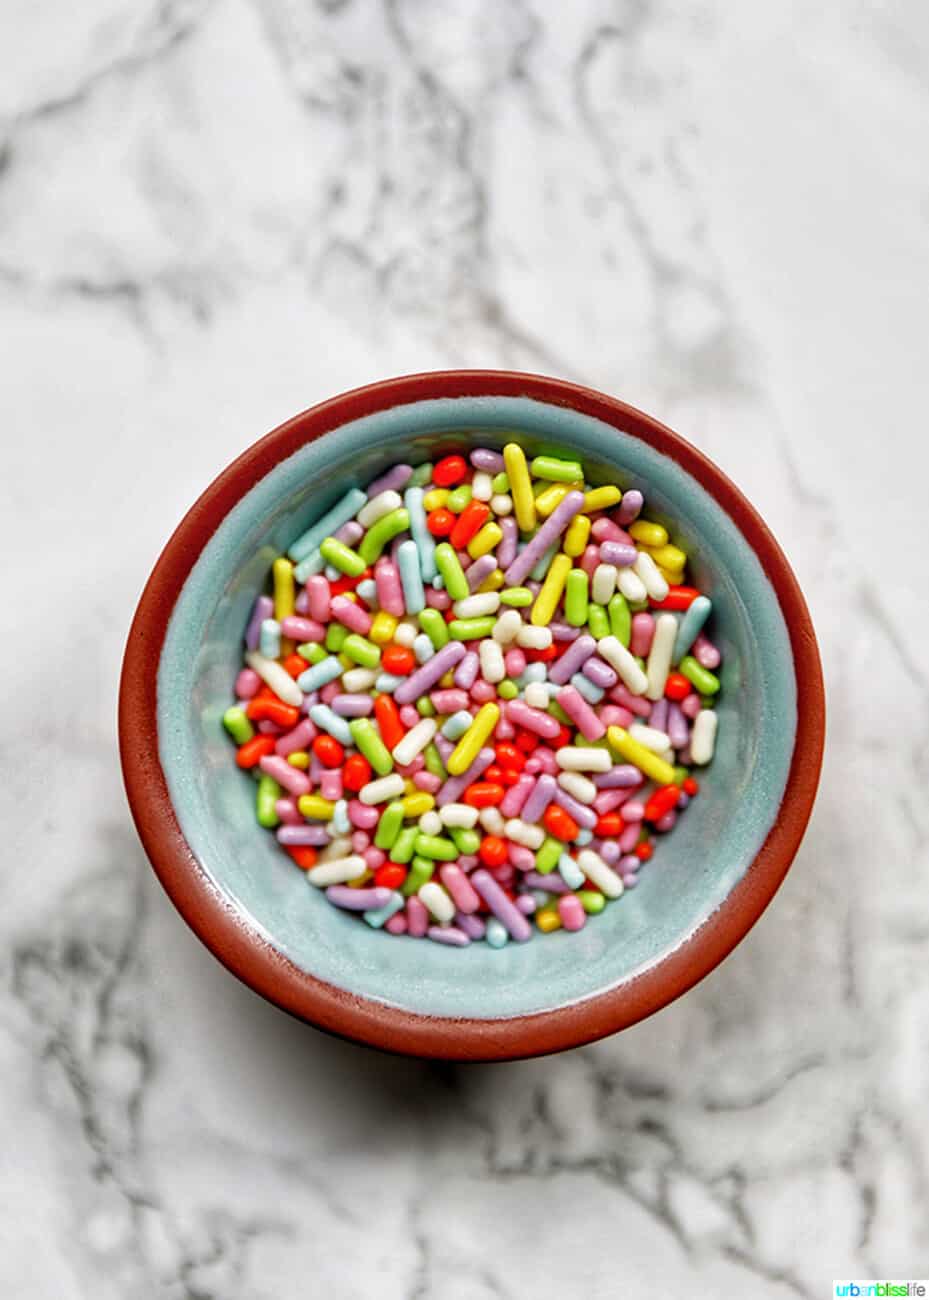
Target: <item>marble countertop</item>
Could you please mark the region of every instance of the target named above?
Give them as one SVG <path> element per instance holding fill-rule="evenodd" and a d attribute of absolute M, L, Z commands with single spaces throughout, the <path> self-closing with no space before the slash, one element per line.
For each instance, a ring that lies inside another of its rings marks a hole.
<path fill-rule="evenodd" d="M 834 0 L 824 5 L 505 0 L 92 0 L 15 2 L 0 9 L 0 412 L 6 621 L 0 1094 L 6 1126 L 0 1150 L 0 1294 L 19 1300 L 264 1300 L 297 1297 L 511 1300 L 517 1297 L 826 1297 L 833 1278 L 929 1275 L 929 896 L 926 873 L 929 694 L 925 552 L 927 341 L 929 10 L 917 0 Z M 807 592 L 824 652 L 831 716 L 824 781 L 809 833 L 790 877 L 762 921 L 727 962 L 682 1001 L 619 1037 L 555 1058 L 510 1066 L 441 1068 L 354 1049 L 293 1022 L 231 979 L 182 924 L 152 876 L 126 813 L 115 746 L 115 688 L 128 619 L 160 544 L 205 483 L 256 436 L 320 398 L 380 376 L 453 364 L 507 366 L 559 374 L 611 391 L 655 413 L 712 455 L 757 504 L 782 542 Z"/>

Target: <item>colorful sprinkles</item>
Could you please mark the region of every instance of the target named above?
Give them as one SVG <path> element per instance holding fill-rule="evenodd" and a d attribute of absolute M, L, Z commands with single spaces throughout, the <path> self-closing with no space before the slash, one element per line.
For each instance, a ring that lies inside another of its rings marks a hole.
<path fill-rule="evenodd" d="M 641 491 L 587 483 L 580 461 L 546 455 L 531 458 L 513 441 L 499 452 L 484 447 L 419 466 L 396 465 L 366 488 L 352 488 L 271 565 L 271 594 L 258 595 L 245 634 L 245 661 L 223 723 L 237 746 L 237 765 L 256 776 L 256 817 L 335 907 L 358 914 L 368 926 L 461 948 L 481 939 L 495 948 L 559 929 L 575 932 L 636 883 L 659 835 L 668 833 L 699 788 L 689 769 L 709 764 L 716 744 L 720 654 L 705 632 L 712 601 L 686 581 L 687 557 L 662 524 L 644 519 Z"/>

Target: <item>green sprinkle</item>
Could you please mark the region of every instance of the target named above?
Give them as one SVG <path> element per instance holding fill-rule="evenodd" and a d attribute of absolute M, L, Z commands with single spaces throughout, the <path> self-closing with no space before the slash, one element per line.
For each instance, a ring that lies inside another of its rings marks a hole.
<path fill-rule="evenodd" d="M 548 874 L 554 870 L 561 856 L 565 849 L 565 845 L 560 841 L 548 835 L 536 853 L 535 862 L 536 871 L 540 874 Z"/>
<path fill-rule="evenodd" d="M 536 456 L 531 463 L 531 471 L 533 475 L 550 482 L 567 483 L 583 482 L 585 476 L 580 462 L 562 460 L 547 456 Z"/>
<path fill-rule="evenodd" d="M 460 514 L 470 502 L 472 498 L 472 487 L 468 484 L 462 484 L 450 492 L 447 501 L 447 508 L 455 514 Z"/>
<path fill-rule="evenodd" d="M 717 676 L 705 668 L 691 655 L 686 655 L 680 661 L 679 670 L 682 675 L 689 680 L 701 696 L 713 696 L 720 690 L 720 682 Z"/>
<path fill-rule="evenodd" d="M 367 563 L 361 555 L 333 537 L 326 537 L 320 545 L 320 552 L 323 558 L 341 572 L 351 577 L 359 577 L 367 567 Z"/>
<path fill-rule="evenodd" d="M 360 718 L 349 721 L 349 728 L 358 749 L 371 764 L 375 771 L 381 776 L 388 775 L 394 768 L 393 760 L 374 725 L 369 719 Z"/>
<path fill-rule="evenodd" d="M 470 593 L 470 589 L 454 548 L 446 541 L 436 546 L 435 553 L 435 561 L 451 601 L 464 600 Z"/>
<path fill-rule="evenodd" d="M 401 865 L 409 864 L 414 855 L 416 838 L 419 833 L 418 827 L 414 825 L 401 830 L 390 849 L 389 854 L 390 860 Z"/>
<path fill-rule="evenodd" d="M 501 603 L 510 607 L 521 608 L 529 607 L 533 602 L 534 598 L 532 593 L 527 587 L 514 587 L 501 590 L 500 595 Z"/>
<path fill-rule="evenodd" d="M 311 665 L 315 665 L 319 663 L 324 659 L 328 657 L 325 649 L 321 644 L 310 642 L 306 642 L 297 646 L 297 653 Z"/>
<path fill-rule="evenodd" d="M 492 477 L 492 490 L 495 495 L 506 494 L 509 492 L 510 487 L 508 475 L 504 470 Z"/>
<path fill-rule="evenodd" d="M 404 896 L 409 897 L 418 892 L 422 885 L 430 881 L 435 869 L 435 864 L 433 860 L 422 856 L 414 856 L 409 873 L 401 891 Z"/>
<path fill-rule="evenodd" d="M 340 652 L 349 634 L 348 628 L 334 622 L 329 624 L 326 635 L 325 644 L 325 648 L 332 653 L 336 653 Z"/>
<path fill-rule="evenodd" d="M 436 710 L 428 696 L 422 696 L 417 701 L 416 706 L 417 710 L 421 717 L 432 717 L 436 716 Z"/>
<path fill-rule="evenodd" d="M 426 770 L 431 774 L 438 777 L 444 781 L 448 776 L 440 755 L 434 743 L 430 743 L 426 748 L 424 752 L 424 757 Z"/>
<path fill-rule="evenodd" d="M 239 706 L 232 706 L 225 711 L 223 718 L 223 725 L 237 745 L 245 744 L 255 735 L 254 730 L 243 708 Z"/>
<path fill-rule="evenodd" d="M 573 726 L 575 725 L 559 704 L 556 699 L 551 699 L 546 711 L 564 726 Z"/>
<path fill-rule="evenodd" d="M 256 793 L 256 817 L 259 824 L 263 827 L 269 829 L 276 827 L 280 823 L 275 806 L 282 793 L 281 787 L 273 778 L 266 774 L 262 774 L 258 781 Z"/>
<path fill-rule="evenodd" d="M 369 528 L 358 547 L 358 554 L 363 563 L 363 567 L 373 564 L 379 557 L 387 544 L 400 533 L 409 529 L 410 521 L 408 511 L 403 508 L 397 508 L 380 518 Z"/>
<path fill-rule="evenodd" d="M 458 856 L 458 850 L 453 842 L 445 837 L 429 835 L 420 833 L 417 837 L 415 843 L 416 852 L 418 856 L 445 861 L 454 861 Z"/>
<path fill-rule="evenodd" d="M 580 890 L 575 892 L 585 912 L 590 915 L 595 915 L 602 912 L 606 904 L 606 899 L 604 895 L 598 891 L 592 890 Z"/>
<path fill-rule="evenodd" d="M 629 605 L 626 599 L 622 594 L 618 592 L 611 597 L 608 605 L 608 609 L 612 634 L 620 641 L 622 645 L 628 648 L 631 636 L 631 615 Z"/>
<path fill-rule="evenodd" d="M 595 603 L 589 603 L 587 621 L 589 634 L 598 640 L 610 633 L 610 625 L 605 607 Z"/>
<path fill-rule="evenodd" d="M 589 576 L 582 568 L 573 568 L 567 575 L 565 587 L 564 604 L 565 618 L 568 624 L 575 627 L 581 627 L 586 623 L 588 615 Z"/>
<path fill-rule="evenodd" d="M 449 828 L 449 836 L 454 843 L 459 853 L 465 855 L 471 855 L 476 854 L 481 842 L 481 836 L 476 830 L 462 827 Z"/>
<path fill-rule="evenodd" d="M 456 619 L 447 624 L 449 636 L 454 640 L 469 641 L 491 636 L 496 620 L 492 615 L 465 619 Z"/>
<path fill-rule="evenodd" d="M 351 633 L 345 639 L 342 646 L 342 652 L 362 667 L 374 668 L 379 665 L 381 656 L 380 648 L 359 634 Z"/>
<path fill-rule="evenodd" d="M 515 682 L 510 679 L 504 679 L 497 685 L 497 693 L 500 698 L 506 700 L 512 700 L 518 697 L 519 691 Z"/>
<path fill-rule="evenodd" d="M 414 468 L 413 473 L 406 486 L 409 487 L 423 487 L 432 480 L 433 466 L 431 463 L 424 463 Z"/>
<path fill-rule="evenodd" d="M 418 618 L 420 626 L 427 635 L 435 649 L 440 649 L 450 640 L 445 620 L 440 612 L 436 609 L 426 608 L 419 613 Z"/>
<path fill-rule="evenodd" d="M 389 850 L 395 842 L 403 826 L 404 810 L 401 801 L 393 801 L 387 805 L 380 818 L 374 840 L 375 847 L 384 850 Z"/>

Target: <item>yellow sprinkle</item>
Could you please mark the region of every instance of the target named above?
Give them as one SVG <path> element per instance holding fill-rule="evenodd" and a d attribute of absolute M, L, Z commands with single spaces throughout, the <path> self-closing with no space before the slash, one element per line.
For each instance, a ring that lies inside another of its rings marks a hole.
<path fill-rule="evenodd" d="M 374 874 L 369 868 L 362 875 L 346 883 L 348 883 L 351 888 L 361 888 L 373 878 Z"/>
<path fill-rule="evenodd" d="M 502 529 L 494 522 L 487 522 L 467 545 L 467 550 L 472 559 L 476 560 L 494 549 L 503 537 Z"/>
<path fill-rule="evenodd" d="M 375 645 L 386 645 L 392 640 L 398 623 L 397 619 L 385 611 L 381 610 L 374 615 L 368 637 Z"/>
<path fill-rule="evenodd" d="M 293 751 L 287 757 L 287 762 L 292 766 L 301 770 L 307 770 L 310 765 L 310 754 L 306 751 Z"/>
<path fill-rule="evenodd" d="M 620 501 L 622 495 L 619 488 L 614 485 L 606 485 L 587 492 L 585 496 L 584 510 L 588 512 L 609 508 Z"/>
<path fill-rule="evenodd" d="M 659 571 L 668 583 L 673 586 L 683 585 L 684 581 L 684 573 L 683 569 L 670 570 L 658 565 Z"/>
<path fill-rule="evenodd" d="M 567 576 L 573 566 L 571 558 L 560 552 L 552 561 L 544 582 L 531 611 L 530 622 L 536 626 L 546 626 L 552 621 L 559 601 L 563 593 Z"/>
<path fill-rule="evenodd" d="M 435 799 L 431 794 L 419 790 L 414 786 L 415 793 L 410 793 L 401 800 L 404 818 L 416 818 L 433 809 L 435 805 Z"/>
<path fill-rule="evenodd" d="M 672 784 L 674 780 L 674 768 L 652 751 L 628 735 L 624 729 L 614 725 L 607 728 L 607 741 L 617 754 L 636 767 L 646 776 L 660 785 Z"/>
<path fill-rule="evenodd" d="M 406 778 L 404 782 L 405 794 L 404 798 L 406 799 L 421 793 L 411 778 Z"/>
<path fill-rule="evenodd" d="M 274 617 L 279 622 L 294 614 L 295 602 L 294 565 L 286 557 L 280 557 L 273 562 L 272 570 L 274 601 Z"/>
<path fill-rule="evenodd" d="M 536 521 L 536 511 L 526 459 L 521 447 L 515 443 L 509 443 L 503 449 L 504 466 L 508 476 L 517 524 L 523 532 L 530 532 L 534 529 Z"/>
<path fill-rule="evenodd" d="M 537 927 L 544 933 L 550 933 L 562 927 L 562 923 L 559 915 L 556 909 L 548 907 L 544 907 L 536 912 L 534 917 Z"/>
<path fill-rule="evenodd" d="M 575 483 L 571 484 L 558 483 L 550 485 L 540 494 L 535 503 L 538 514 L 546 518 L 552 514 L 556 508 L 568 493 L 582 488 L 583 484 Z"/>
<path fill-rule="evenodd" d="M 627 530 L 634 539 L 650 547 L 662 547 L 668 543 L 668 535 L 666 529 L 661 525 L 640 519 L 631 524 Z"/>
<path fill-rule="evenodd" d="M 452 669 L 445 673 L 439 681 L 439 686 L 442 688 L 450 688 L 454 686 L 454 670 Z"/>
<path fill-rule="evenodd" d="M 687 554 L 678 547 L 669 543 L 662 546 L 646 548 L 658 566 L 673 571 L 683 569 L 687 562 Z"/>
<path fill-rule="evenodd" d="M 331 820 L 334 809 L 334 803 L 317 794 L 307 794 L 299 797 L 297 803 L 298 809 L 303 816 L 310 819 L 327 821 Z"/>
<path fill-rule="evenodd" d="M 423 502 L 424 510 L 431 511 L 445 506 L 448 500 L 450 490 L 441 488 L 434 488 L 424 495 Z"/>
<path fill-rule="evenodd" d="M 481 583 L 477 589 L 478 593 L 494 592 L 499 590 L 505 585 L 505 578 L 503 573 L 500 569 L 496 569 Z"/>
<path fill-rule="evenodd" d="M 499 705 L 489 702 L 482 705 L 468 729 L 460 739 L 449 757 L 446 766 L 448 773 L 453 776 L 461 775 L 468 769 L 477 757 L 480 750 L 495 728 L 500 717 Z"/>
<path fill-rule="evenodd" d="M 578 557 L 582 554 L 587 544 L 591 528 L 591 521 L 585 514 L 578 514 L 570 524 L 565 534 L 563 550 L 567 556 Z"/>
<path fill-rule="evenodd" d="M 339 654 L 337 657 L 343 668 L 347 670 L 357 668 L 358 664 L 346 654 Z"/>

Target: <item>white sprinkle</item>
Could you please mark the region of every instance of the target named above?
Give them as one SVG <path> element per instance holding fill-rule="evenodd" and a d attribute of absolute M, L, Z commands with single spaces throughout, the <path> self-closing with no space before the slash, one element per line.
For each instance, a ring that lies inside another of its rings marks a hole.
<path fill-rule="evenodd" d="M 646 552 L 640 551 L 633 567 L 635 572 L 645 587 L 648 595 L 653 601 L 663 601 L 668 595 L 669 585 L 659 570 L 651 555 Z"/>
<path fill-rule="evenodd" d="M 453 606 L 453 611 L 456 618 L 465 619 L 492 615 L 496 613 L 500 605 L 500 595 L 496 592 L 487 592 L 474 594 L 455 602 Z"/>
<path fill-rule="evenodd" d="M 299 708 L 303 701 L 303 694 L 296 682 L 281 665 L 254 650 L 245 654 L 245 662 L 268 686 L 283 703 Z"/>
<path fill-rule="evenodd" d="M 472 498 L 479 501 L 486 502 L 490 502 L 493 496 L 492 479 L 490 475 L 483 471 L 476 471 L 472 480 Z"/>
<path fill-rule="evenodd" d="M 567 746 L 557 749 L 555 756 L 559 767 L 564 770 L 573 772 L 582 771 L 605 772 L 610 770 L 613 765 L 613 760 L 608 750 L 592 747 L 583 747 Z"/>
<path fill-rule="evenodd" d="M 668 736 L 665 732 L 641 723 L 632 723 L 628 728 L 629 736 L 656 754 L 663 754 L 670 748 L 670 741 Z"/>
<path fill-rule="evenodd" d="M 646 696 L 655 702 L 663 696 L 670 668 L 678 627 L 677 619 L 670 613 L 662 613 L 656 620 L 654 632 L 646 666 Z"/>
<path fill-rule="evenodd" d="M 364 858 L 360 855 L 352 855 L 317 864 L 307 872 L 307 880 L 316 887 L 326 887 L 330 885 L 344 883 L 357 879 L 365 873 L 367 866 Z"/>
<path fill-rule="evenodd" d="M 345 671 L 342 677 L 342 682 L 347 693 L 363 693 L 370 689 L 374 684 L 379 674 L 377 670 L 359 667 Z"/>
<path fill-rule="evenodd" d="M 615 669 L 628 689 L 635 695 L 641 695 L 645 692 L 648 682 L 646 674 L 628 649 L 614 636 L 610 635 L 600 639 L 598 643 L 598 653 Z"/>
<path fill-rule="evenodd" d="M 514 508 L 512 498 L 507 494 L 497 494 L 491 497 L 489 504 L 494 514 L 498 516 L 506 516 L 511 514 Z"/>
<path fill-rule="evenodd" d="M 623 892 L 623 881 L 594 850 L 585 849 L 577 854 L 577 864 L 584 874 L 588 878 L 596 885 L 599 890 L 609 898 L 618 898 Z"/>
<path fill-rule="evenodd" d="M 589 806 L 598 795 L 598 790 L 594 783 L 577 771 L 561 771 L 557 778 L 558 785 L 579 802 Z"/>
<path fill-rule="evenodd" d="M 404 795 L 405 791 L 405 785 L 403 777 L 397 773 L 393 773 L 368 783 L 362 787 L 359 793 L 359 800 L 363 803 L 369 805 L 376 805 Z"/>
<path fill-rule="evenodd" d="M 498 644 L 507 645 L 511 643 L 519 632 L 523 625 L 521 615 L 517 609 L 508 609 L 498 617 L 492 632 L 492 637 Z"/>
<path fill-rule="evenodd" d="M 435 810 L 429 810 L 420 817 L 418 823 L 420 832 L 425 835 L 436 836 L 442 835 L 443 824 L 438 814 Z"/>
<path fill-rule="evenodd" d="M 498 642 L 492 639 L 483 639 L 479 647 L 479 655 L 481 674 L 484 680 L 492 685 L 501 682 L 505 676 L 505 665 L 502 647 Z"/>
<path fill-rule="evenodd" d="M 392 755 L 398 766 L 405 766 L 411 763 L 429 744 L 435 736 L 437 728 L 437 721 L 432 718 L 423 718 L 413 726 L 393 749 Z"/>
<path fill-rule="evenodd" d="M 481 810 L 479 816 L 482 827 L 486 831 L 491 835 L 502 836 L 504 832 L 504 818 L 497 807 L 491 806 Z"/>
<path fill-rule="evenodd" d="M 471 829 L 476 825 L 478 818 L 478 809 L 462 803 L 450 803 L 439 809 L 439 815 L 443 825 L 450 828 L 460 828 Z"/>
<path fill-rule="evenodd" d="M 532 681 L 526 687 L 523 694 L 524 702 L 532 708 L 543 710 L 548 709 L 549 701 L 549 686 L 545 683 Z"/>
<path fill-rule="evenodd" d="M 395 491 L 387 490 L 371 498 L 356 515 L 357 522 L 365 529 L 369 528 L 382 517 L 403 505 L 402 497 Z"/>
<path fill-rule="evenodd" d="M 419 633 L 419 628 L 415 625 L 402 619 L 397 626 L 393 635 L 393 640 L 396 644 L 404 646 L 408 648 L 412 646 Z"/>
<path fill-rule="evenodd" d="M 422 902 L 440 925 L 449 924 L 454 917 L 456 909 L 452 899 L 441 885 L 434 881 L 428 881 L 419 888 L 418 895 Z"/>
<path fill-rule="evenodd" d="M 627 567 L 618 568 L 617 585 L 619 590 L 626 599 L 633 603 L 641 603 L 647 599 L 648 593 L 644 584 L 633 568 Z"/>
<path fill-rule="evenodd" d="M 617 578 L 617 566 L 606 564 L 599 564 L 594 571 L 591 586 L 591 598 L 596 604 L 606 605 L 614 592 Z"/>
<path fill-rule="evenodd" d="M 518 818 L 513 818 L 506 821 L 504 825 L 504 836 L 513 842 L 534 850 L 539 849 L 546 838 L 545 830 L 540 826 L 530 824 Z"/>
<path fill-rule="evenodd" d="M 718 722 L 718 717 L 715 711 L 711 709 L 704 709 L 698 713 L 693 725 L 690 742 L 692 762 L 696 765 L 704 765 L 710 762 L 714 755 Z"/>
<path fill-rule="evenodd" d="M 553 637 L 549 626 L 536 626 L 529 624 L 522 624 L 516 635 L 517 645 L 523 648 L 545 650 L 552 644 Z"/>

